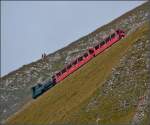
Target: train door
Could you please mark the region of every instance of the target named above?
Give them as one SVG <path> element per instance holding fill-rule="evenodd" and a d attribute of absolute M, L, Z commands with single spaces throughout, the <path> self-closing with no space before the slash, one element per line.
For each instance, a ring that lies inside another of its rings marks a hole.
<path fill-rule="evenodd" d="M 95 56 L 94 49 L 92 48 L 89 49 L 89 54 L 93 56 Z"/>
<path fill-rule="evenodd" d="M 57 82 L 55 74 L 54 76 L 53 74 L 52 79 L 53 83 L 56 84 Z"/>
<path fill-rule="evenodd" d="M 124 31 L 123 31 L 119 29 L 115 32 L 119 35 L 120 40 L 122 37 L 125 37 L 125 35 Z"/>

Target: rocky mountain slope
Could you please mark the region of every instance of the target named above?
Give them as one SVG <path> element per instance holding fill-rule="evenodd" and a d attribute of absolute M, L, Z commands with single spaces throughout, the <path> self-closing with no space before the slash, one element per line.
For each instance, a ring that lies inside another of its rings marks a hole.
<path fill-rule="evenodd" d="M 88 63 L 78 70 L 54 87 L 49 91 L 44 94 L 37 99 L 33 101 L 21 111 L 15 115 L 8 119 L 7 124 L 15 125 L 18 124 L 30 124 L 34 125 L 49 124 L 67 124 L 71 125 L 90 124 L 113 124 L 117 125 L 122 124 L 131 125 L 138 124 L 149 125 L 149 114 L 150 116 L 149 108 L 150 104 L 149 100 L 150 86 L 150 75 L 149 77 L 150 69 L 150 60 L 149 56 L 150 52 L 150 43 L 149 34 L 150 30 L 148 27 L 149 23 L 145 23 L 135 31 L 122 40 L 112 46 L 104 52 L 96 57 Z"/>
<path fill-rule="evenodd" d="M 59 70 L 67 63 L 72 60 L 72 57 L 76 57 L 77 56 L 90 46 L 94 46 L 97 41 L 101 41 L 103 36 L 104 36 L 110 32 L 110 30 L 118 28 L 124 29 L 128 35 L 135 31 L 138 27 L 142 26 L 144 23 L 149 21 L 149 11 L 150 3 L 148 2 L 144 4 L 127 13 L 115 20 L 104 26 L 99 28 L 93 32 L 84 37 L 57 51 L 53 53 L 48 55 L 46 59 L 43 60 L 41 59 L 37 61 L 27 65 L 25 65 L 19 69 L 10 73 L 7 75 L 1 78 L 0 89 L 1 94 L 0 99 L 1 106 L 0 113 L 0 121 L 2 122 L 9 116 L 15 112 L 31 99 L 31 93 L 30 88 L 35 84 L 40 83 L 47 79 L 49 79 L 52 74 L 58 70 Z"/>
<path fill-rule="evenodd" d="M 132 36 L 135 43 L 126 51 L 125 55 L 121 58 L 119 62 L 112 70 L 112 72 L 110 76 L 104 81 L 103 85 L 99 87 L 89 99 L 84 103 L 82 105 L 79 110 L 75 113 L 70 113 L 69 115 L 70 121 L 74 121 L 76 123 L 88 123 L 91 121 L 97 121 L 100 125 L 100 123 L 105 124 L 115 124 L 138 125 L 149 125 L 150 123 L 149 116 L 150 118 L 150 40 L 149 36 L 150 30 L 144 31 L 147 27 L 146 25 L 145 28 L 140 29 L 141 35 L 138 32 L 138 37 Z M 79 114 L 77 117 L 73 117 L 77 114 Z"/>

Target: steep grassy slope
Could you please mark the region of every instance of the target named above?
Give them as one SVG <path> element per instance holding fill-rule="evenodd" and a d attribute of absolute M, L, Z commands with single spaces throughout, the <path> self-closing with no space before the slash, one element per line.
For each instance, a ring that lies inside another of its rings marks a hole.
<path fill-rule="evenodd" d="M 131 36 L 134 38 L 135 42 L 121 59 L 119 64 L 113 68 L 112 74 L 105 80 L 102 87 L 98 87 L 98 88 L 90 98 L 75 110 L 75 113 L 72 113 L 68 114 L 70 121 L 73 121 L 75 123 L 82 123 L 97 122 L 110 125 L 111 124 L 120 124 L 149 125 L 150 123 L 149 119 L 150 115 L 150 40 L 149 36 L 150 30 L 146 25 L 140 30 L 140 32 L 135 35 Z"/>
<path fill-rule="evenodd" d="M 9 120 L 8 118 L 7 124 L 33 124 L 39 125 L 37 124 L 60 123 L 73 123 L 77 124 L 83 123 L 87 124 L 88 123 L 95 123 L 98 115 L 100 114 L 102 116 L 102 123 L 129 123 L 133 118 L 136 107 L 130 106 L 127 110 L 123 110 L 122 108 L 117 106 L 118 102 L 116 96 L 110 94 L 109 96 L 105 96 L 101 98 L 103 103 L 100 108 L 88 113 L 83 110 L 88 103 L 91 98 L 97 93 L 97 88 L 103 88 L 105 81 L 111 74 L 112 69 L 119 61 L 122 56 L 132 47 L 133 43 L 149 32 L 148 23 L 146 23 L 136 31 L 131 34 L 108 49 L 103 53 L 92 60 L 59 84 L 33 102 L 22 111 L 13 116 Z M 134 93 L 127 93 L 122 94 L 128 99 Z M 113 107 L 118 108 L 116 113 L 112 111 Z M 145 88 L 141 88 L 143 94 Z M 117 90 L 118 89 L 114 89 L 114 95 Z M 137 92 L 137 96 L 135 93 L 136 97 L 140 96 Z M 109 119 L 113 119 L 110 122 Z M 99 91 L 103 91 L 103 89 Z"/>
<path fill-rule="evenodd" d="M 86 49 L 90 46 L 92 46 L 98 42 L 96 41 L 101 41 L 103 36 L 106 36 L 113 29 L 121 28 L 121 29 L 125 30 L 127 34 L 129 34 L 133 32 L 136 28 L 140 26 L 145 22 L 149 20 L 150 2 L 147 2 L 142 5 L 128 12 L 116 19 L 106 25 L 103 26 L 99 28 L 85 36 L 73 42 L 67 46 L 51 54 L 48 54 L 46 59 L 44 60 L 40 59 L 36 61 L 29 64 L 23 66 L 17 70 L 12 72 L 5 76 L 1 78 L 0 87 L 1 96 L 0 97 L 1 102 L 0 119 L 0 123 L 2 122 L 9 116 L 21 108 L 23 104 L 28 103 L 31 99 L 31 92 L 30 88 L 34 85 L 38 83 L 42 83 L 45 80 L 50 79 L 50 77 L 55 71 L 59 70 L 67 63 L 71 61 L 74 57 L 78 56 Z M 46 45 L 50 47 L 52 46 L 48 45 Z"/>

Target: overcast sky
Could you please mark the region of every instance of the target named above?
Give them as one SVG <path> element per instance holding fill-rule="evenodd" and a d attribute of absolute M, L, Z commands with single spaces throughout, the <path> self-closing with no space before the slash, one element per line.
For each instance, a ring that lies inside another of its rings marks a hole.
<path fill-rule="evenodd" d="M 114 1 L 105 1 L 107 2 L 101 1 L 71 1 L 73 2 L 65 1 L 21 1 L 20 2 L 14 1 L 2 1 L 1 4 L 1 74 L 2 76 L 20 67 L 25 64 L 35 61 L 40 58 L 42 53 L 46 52 L 47 53 L 51 53 L 63 47 L 85 35 L 91 32 L 97 28 L 107 23 L 128 11 L 143 3 L 145 1 L 126 1 L 122 2 Z"/>

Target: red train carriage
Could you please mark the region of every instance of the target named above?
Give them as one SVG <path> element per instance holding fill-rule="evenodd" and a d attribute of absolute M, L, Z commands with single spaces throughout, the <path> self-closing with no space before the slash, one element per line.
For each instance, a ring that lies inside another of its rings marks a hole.
<path fill-rule="evenodd" d="M 109 36 L 103 41 L 92 48 L 89 48 L 87 52 L 86 52 L 81 56 L 79 57 L 71 63 L 65 67 L 59 72 L 55 74 L 52 78 L 53 82 L 56 83 L 57 83 L 65 78 L 73 72 L 79 68 L 90 60 L 95 56 L 99 54 L 104 51 L 104 50 L 112 45 L 116 42 L 120 40 L 121 38 L 125 36 L 125 33 L 121 30 L 119 29 L 117 30 Z"/>
<path fill-rule="evenodd" d="M 123 31 L 119 30 L 117 30 L 117 31 L 113 33 L 103 41 L 95 46 L 94 49 L 95 56 L 102 52 L 107 48 L 114 44 L 114 43 L 118 41 L 123 37 L 125 36 Z"/>
<path fill-rule="evenodd" d="M 55 86 L 55 84 L 61 81 L 76 70 L 85 64 L 89 61 L 94 57 L 102 52 L 107 48 L 114 44 L 114 43 L 119 41 L 121 38 L 125 36 L 125 33 L 121 30 L 119 29 L 114 32 L 108 37 L 106 39 L 95 46 L 91 48 L 90 48 L 81 56 L 76 59 L 71 63 L 66 66 L 59 72 L 52 76 L 52 81 L 47 81 L 43 84 L 39 84 L 33 87 L 32 88 L 32 97 L 35 99 L 36 98 L 44 92 L 51 88 L 51 87 Z"/>
<path fill-rule="evenodd" d="M 71 63 L 64 68 L 64 69 L 57 73 L 52 77 L 53 81 L 57 83 L 58 82 L 62 80 L 72 73 L 73 72 L 79 68 L 90 60 L 91 60 L 92 57 L 93 59 L 94 54 L 94 50 L 95 49 L 91 48 L 87 51 L 89 52 L 84 53 L 83 55 L 79 57 Z"/>

